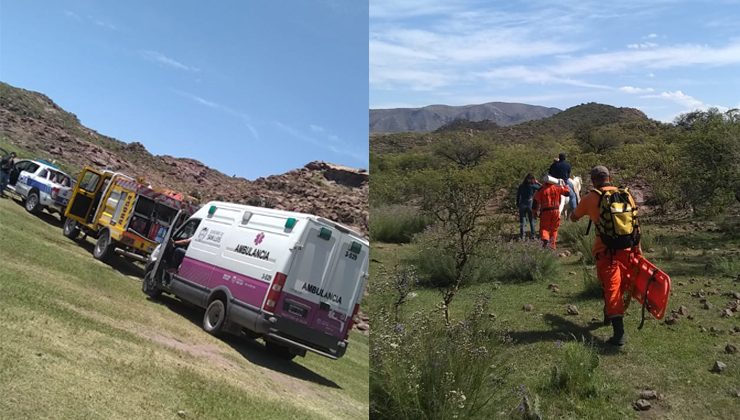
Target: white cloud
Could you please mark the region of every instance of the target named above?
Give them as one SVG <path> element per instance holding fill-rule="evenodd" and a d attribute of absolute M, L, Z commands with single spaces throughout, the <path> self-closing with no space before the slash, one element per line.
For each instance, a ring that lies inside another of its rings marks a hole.
<path fill-rule="evenodd" d="M 651 33 L 647 35 L 643 38 L 652 39 L 656 38 L 659 36 L 655 33 Z"/>
<path fill-rule="evenodd" d="M 358 153 L 345 148 L 340 148 L 318 139 L 315 137 L 307 134 L 303 131 L 297 129 L 287 124 L 277 121 L 273 121 L 274 125 L 284 132 L 301 141 L 323 149 L 328 150 L 336 154 L 352 157 L 358 161 L 363 162 L 367 161 L 367 153 Z"/>
<path fill-rule="evenodd" d="M 641 96 L 644 98 L 651 98 L 664 99 L 678 104 L 690 110 L 698 109 L 703 108 L 709 107 L 701 101 L 691 96 L 684 93 L 680 90 L 675 91 L 660 92 L 660 94 L 648 95 Z"/>
<path fill-rule="evenodd" d="M 623 86 L 619 88 L 620 91 L 631 94 L 640 94 L 649 93 L 654 91 L 654 89 L 649 87 L 647 88 L 643 88 L 628 86 Z"/>
<path fill-rule="evenodd" d="M 250 132 L 255 139 L 259 140 L 260 136 L 254 125 L 251 122 L 251 118 L 247 114 L 234 109 L 228 106 L 212 101 L 203 98 L 197 95 L 176 89 L 169 89 L 174 93 L 206 107 L 221 111 L 233 117 L 240 119 Z"/>
<path fill-rule="evenodd" d="M 77 14 L 69 10 L 65 10 L 64 12 L 65 16 L 74 19 L 78 21 L 82 21 L 82 17 Z"/>
<path fill-rule="evenodd" d="M 642 43 L 637 43 L 629 44 L 628 43 L 627 48 L 632 49 L 644 49 L 653 48 L 658 46 L 658 44 L 651 42 L 644 42 Z"/>
<path fill-rule="evenodd" d="M 144 50 L 139 53 L 144 57 L 152 61 L 154 61 L 172 68 L 192 72 L 198 72 L 201 70 L 195 67 L 184 64 L 183 63 L 158 52 L 149 50 Z"/>

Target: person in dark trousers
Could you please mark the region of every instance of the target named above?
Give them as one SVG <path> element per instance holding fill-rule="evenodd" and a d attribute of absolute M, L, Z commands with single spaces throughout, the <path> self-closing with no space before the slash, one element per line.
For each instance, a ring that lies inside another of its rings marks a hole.
<path fill-rule="evenodd" d="M 16 156 L 15 152 L 12 152 L 5 156 L 0 159 L 0 197 L 5 198 L 6 196 L 4 192 L 6 188 L 9 181 L 10 173 L 14 165 L 14 159 Z"/>
<path fill-rule="evenodd" d="M 566 161 L 566 153 L 560 153 L 557 160 L 552 163 L 548 171 L 551 176 L 565 181 L 570 191 L 569 196 L 569 204 L 572 210 L 574 210 L 578 203 L 578 197 L 576 196 L 574 186 L 570 180 L 571 174 L 571 167 L 570 163 Z"/>
<path fill-rule="evenodd" d="M 533 238 L 535 233 L 533 215 L 532 209 L 533 205 L 533 197 L 535 193 L 541 186 L 540 184 L 531 173 L 527 174 L 517 190 L 516 205 L 518 209 L 520 225 L 520 239 L 525 240 L 525 219 L 528 219 L 530 227 L 530 238 Z"/>

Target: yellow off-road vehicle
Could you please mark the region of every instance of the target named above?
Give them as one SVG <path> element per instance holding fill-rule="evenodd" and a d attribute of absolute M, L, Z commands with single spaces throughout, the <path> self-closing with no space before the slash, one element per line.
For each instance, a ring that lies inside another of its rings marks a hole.
<path fill-rule="evenodd" d="M 135 260 L 145 262 L 158 243 L 162 241 L 169 229 L 176 226 L 198 209 L 188 196 L 169 190 L 151 187 L 141 179 L 136 180 L 124 174 L 85 167 L 79 176 L 71 197 L 64 213 L 66 220 L 63 227 L 63 233 L 67 238 L 76 239 L 81 233 L 98 239 L 92 253 L 96 259 L 104 260 L 114 252 Z M 175 220 L 179 210 L 183 210 L 177 220 Z"/>

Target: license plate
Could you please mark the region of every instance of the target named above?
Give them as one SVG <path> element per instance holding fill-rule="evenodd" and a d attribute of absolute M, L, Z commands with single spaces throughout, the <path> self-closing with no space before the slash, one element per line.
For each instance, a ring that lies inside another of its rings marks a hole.
<path fill-rule="evenodd" d="M 283 309 L 290 314 L 297 317 L 304 318 L 308 315 L 309 309 L 308 307 L 294 303 L 289 301 L 285 301 Z"/>

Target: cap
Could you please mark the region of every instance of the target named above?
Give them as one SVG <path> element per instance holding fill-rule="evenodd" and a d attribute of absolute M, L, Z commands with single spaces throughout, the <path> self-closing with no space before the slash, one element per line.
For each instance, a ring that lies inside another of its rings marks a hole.
<path fill-rule="evenodd" d="M 607 168 L 604 166 L 598 165 L 596 166 L 595 166 L 591 169 L 590 174 L 591 178 L 596 179 L 604 179 L 609 177 L 609 172 Z"/>

